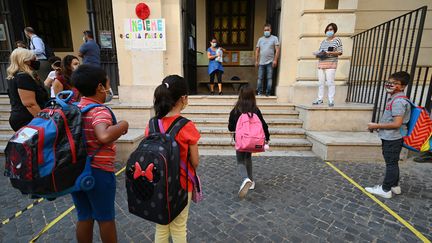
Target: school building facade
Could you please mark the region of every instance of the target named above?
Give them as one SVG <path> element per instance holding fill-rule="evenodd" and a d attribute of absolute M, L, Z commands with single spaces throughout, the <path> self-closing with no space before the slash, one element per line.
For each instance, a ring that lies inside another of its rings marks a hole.
<path fill-rule="evenodd" d="M 401 0 L 260 0 L 150 0 L 146 1 L 132 0 L 42 0 L 38 1 L 22 0 L 0 0 L 0 72 L 4 75 L 8 56 L 16 40 L 25 40 L 22 31 L 25 26 L 32 26 L 54 48 L 56 55 L 77 54 L 82 41 L 82 30 L 91 29 L 102 48 L 101 57 L 102 65 L 110 76 L 113 88 L 118 97 L 118 112 L 122 118 L 141 120 L 150 117 L 154 90 L 164 77 L 171 74 L 183 75 L 188 81 L 193 104 L 215 102 L 205 95 L 209 93 L 205 83 L 208 79 L 207 70 L 207 48 L 212 37 L 217 37 L 222 46 L 227 49 L 223 80 L 227 81 L 234 77 L 255 87 L 258 69 L 254 66 L 254 51 L 258 38 L 262 36 L 264 23 L 272 24 L 272 33 L 279 38 L 281 51 L 273 83 L 275 96 L 270 98 L 269 103 L 293 104 L 306 131 L 326 132 L 330 131 L 349 132 L 362 132 L 371 117 L 372 109 L 370 105 L 351 105 L 346 103 L 354 42 L 352 36 L 401 15 L 426 5 L 427 12 L 416 65 L 432 66 L 432 0 L 405 1 Z M 316 97 L 318 87 L 317 60 L 312 53 L 318 49 L 321 41 L 325 38 L 324 29 L 331 22 L 338 25 L 337 36 L 341 38 L 343 45 L 343 54 L 339 59 L 336 75 L 336 108 L 312 107 L 311 103 Z M 314 149 L 314 153 L 328 153 L 330 143 L 343 135 L 351 138 L 352 134 L 317 134 L 308 136 L 312 144 L 320 142 L 328 145 Z M 156 28 L 163 27 L 163 36 L 134 37 L 133 28 Z M 149 22 L 132 22 L 138 19 L 136 10 L 139 3 L 143 3 L 149 8 L 137 14 L 148 15 Z M 164 41 L 154 43 L 154 48 L 141 46 L 140 38 L 160 38 Z M 239 84 L 224 84 L 224 94 L 235 94 Z M 365 145 L 377 147 L 375 142 L 371 145 L 369 137 L 365 135 Z M 0 83 L 0 91 L 4 93 L 7 87 Z M 337 141 L 335 150 L 340 149 L 339 145 L 347 142 Z M 223 97 L 218 97 L 216 101 L 224 103 Z M 227 97 L 225 101 L 232 102 L 233 97 Z M 144 114 L 137 117 L 137 110 Z"/>

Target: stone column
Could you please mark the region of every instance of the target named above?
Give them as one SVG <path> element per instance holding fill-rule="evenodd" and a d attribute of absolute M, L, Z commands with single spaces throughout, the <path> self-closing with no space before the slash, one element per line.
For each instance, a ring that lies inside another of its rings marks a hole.
<path fill-rule="evenodd" d="M 350 37 L 354 32 L 355 28 L 357 0 L 340 0 L 338 9 L 330 10 L 324 8 L 324 1 L 320 0 L 303 0 L 295 3 L 283 4 L 282 9 L 282 44 L 281 69 L 279 74 L 278 101 L 291 102 L 297 104 L 310 104 L 316 98 L 318 86 L 317 69 L 317 60 L 312 54 L 312 52 L 318 50 L 321 42 L 325 37 L 324 30 L 328 23 L 335 22 L 338 26 L 338 31 L 336 35 L 342 39 L 344 52 L 342 56 L 340 57 L 336 74 L 336 91 L 335 102 L 340 104 L 344 102 L 346 97 L 346 81 L 348 80 L 350 59 L 352 48 L 352 41 Z"/>

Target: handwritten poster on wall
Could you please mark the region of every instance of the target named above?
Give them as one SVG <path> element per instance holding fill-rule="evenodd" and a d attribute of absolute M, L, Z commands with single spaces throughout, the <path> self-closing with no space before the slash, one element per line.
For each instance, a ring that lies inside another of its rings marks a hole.
<path fill-rule="evenodd" d="M 126 49 L 133 50 L 162 50 L 162 51 L 166 50 L 165 19 L 147 19 L 143 20 L 139 19 L 125 19 L 124 24 L 124 34 L 123 34 L 125 41 Z"/>

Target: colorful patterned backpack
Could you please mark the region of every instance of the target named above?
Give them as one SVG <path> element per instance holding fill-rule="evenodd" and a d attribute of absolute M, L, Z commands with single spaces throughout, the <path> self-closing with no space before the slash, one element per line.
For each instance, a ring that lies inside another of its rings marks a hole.
<path fill-rule="evenodd" d="M 410 103 L 411 107 L 410 119 L 407 125 L 407 134 L 402 134 L 404 142 L 403 145 L 407 149 L 418 152 L 432 151 L 432 143 L 431 139 L 432 133 L 432 121 L 429 114 L 424 107 L 416 106 L 407 96 L 398 96 L 393 99 L 392 104 L 397 98 L 402 98 Z"/>

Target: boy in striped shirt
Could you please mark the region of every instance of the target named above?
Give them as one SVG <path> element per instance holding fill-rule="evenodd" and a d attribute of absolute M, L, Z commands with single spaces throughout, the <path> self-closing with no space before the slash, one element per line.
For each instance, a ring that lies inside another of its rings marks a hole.
<path fill-rule="evenodd" d="M 94 219 L 98 222 L 100 230 L 100 235 L 102 242 L 116 242 L 117 240 L 115 221 L 115 211 L 114 207 L 116 184 L 114 163 L 116 154 L 116 147 L 114 143 L 119 137 L 127 133 L 128 129 L 128 124 L 125 120 L 113 125 L 113 118 L 110 110 L 106 107 L 100 106 L 91 109 L 83 115 L 83 126 L 86 139 L 87 153 L 94 156 L 91 163 L 92 173 L 95 179 L 95 185 L 92 190 L 76 192 L 72 193 L 73 200 L 77 210 L 78 219 L 76 231 L 77 242 L 92 242 Z M 91 104 L 102 104 L 111 100 L 112 98 L 109 81 L 104 70 L 96 66 L 88 65 L 81 65 L 72 75 L 71 79 L 83 97 L 78 105 L 81 109 Z"/>

